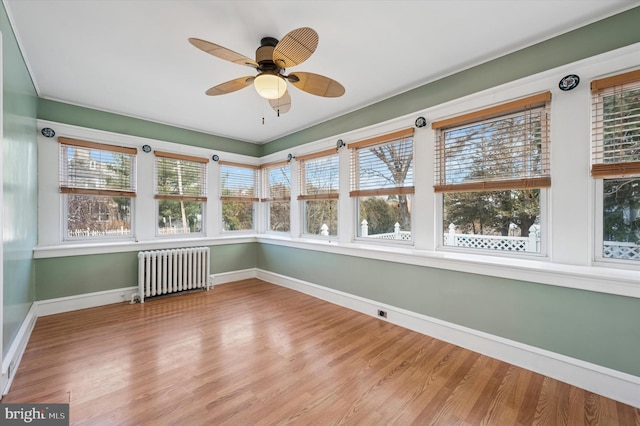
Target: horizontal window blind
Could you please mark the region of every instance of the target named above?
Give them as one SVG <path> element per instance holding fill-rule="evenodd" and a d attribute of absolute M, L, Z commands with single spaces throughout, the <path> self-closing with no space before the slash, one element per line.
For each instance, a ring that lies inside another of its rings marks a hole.
<path fill-rule="evenodd" d="M 351 197 L 409 194 L 414 193 L 413 178 L 413 129 L 411 128 L 352 143 L 347 146 L 351 151 Z"/>
<path fill-rule="evenodd" d="M 174 153 L 159 151 L 154 151 L 154 155 L 157 157 L 174 159 L 175 160 L 183 160 L 196 163 L 201 163 L 206 164 L 210 161 L 206 158 L 199 157 L 182 154 Z"/>
<path fill-rule="evenodd" d="M 251 202 L 259 200 L 257 190 L 259 166 L 247 165 L 238 163 L 219 161 L 220 169 L 221 195 L 220 199 L 223 201 L 238 201 Z"/>
<path fill-rule="evenodd" d="M 591 85 L 592 93 L 592 164 L 591 173 L 593 178 L 616 178 L 640 175 L 640 70 L 592 81 Z"/>
<path fill-rule="evenodd" d="M 435 180 L 434 191 L 439 192 L 458 192 L 542 188 L 551 186 L 550 170 L 549 109 L 551 96 L 550 91 L 540 94 L 434 123 L 432 127 L 438 130 L 435 164 Z"/>
<path fill-rule="evenodd" d="M 297 200 L 330 199 L 338 199 L 339 173 L 338 156 L 335 149 L 328 150 L 297 157 L 299 165 L 299 186 L 300 194 Z"/>
<path fill-rule="evenodd" d="M 260 200 L 266 202 L 273 201 L 289 201 L 291 193 L 291 185 L 290 166 L 288 162 L 284 161 L 282 162 L 274 163 L 261 166 L 264 171 L 265 190 L 266 198 Z"/>
<path fill-rule="evenodd" d="M 73 194 L 127 197 L 136 197 L 136 159 L 137 149 L 68 138 L 60 137 L 58 139 L 60 149 L 59 166 L 59 181 L 61 193 Z"/>
<path fill-rule="evenodd" d="M 206 167 L 209 159 L 159 151 L 154 151 L 155 157 L 155 177 L 156 199 L 191 201 L 196 201 L 203 202 L 207 200 L 207 190 Z"/>

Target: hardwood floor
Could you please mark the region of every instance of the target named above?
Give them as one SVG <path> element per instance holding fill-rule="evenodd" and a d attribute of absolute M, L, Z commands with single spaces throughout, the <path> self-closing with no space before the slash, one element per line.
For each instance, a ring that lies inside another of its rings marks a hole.
<path fill-rule="evenodd" d="M 254 279 L 216 286 L 214 290 L 152 300 L 140 305 L 118 304 L 39 318 L 9 393 L 2 403 L 70 403 L 71 425 L 266 425 L 279 424 L 322 425 L 345 424 L 372 425 L 640 425 L 640 410 L 511 365 L 294 291 Z"/>

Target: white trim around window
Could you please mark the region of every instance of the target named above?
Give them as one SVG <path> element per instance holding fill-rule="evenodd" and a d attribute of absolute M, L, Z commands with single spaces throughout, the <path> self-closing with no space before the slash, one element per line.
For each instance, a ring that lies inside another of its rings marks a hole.
<path fill-rule="evenodd" d="M 431 267 L 640 298 L 640 282 L 637 271 L 618 264 L 604 266 L 594 256 L 594 232 L 597 220 L 596 186 L 589 175 L 590 101 L 588 81 L 638 66 L 638 44 L 621 49 L 468 96 L 393 120 L 282 151 L 254 161 L 283 158 L 290 153 L 296 156 L 333 147 L 337 139 L 357 140 L 412 124 L 417 116 L 423 116 L 430 122 L 551 88 L 553 95 L 551 138 L 554 142 L 551 153 L 553 187 L 547 191 L 547 215 L 548 241 L 542 245 L 548 249 L 546 258 L 518 258 L 480 254 L 437 251 L 436 243 L 440 238 L 434 224 L 443 222 L 436 215 L 437 200 L 433 192 L 432 160 L 434 139 L 426 127 L 416 130 L 416 158 L 422 160 L 416 171 L 415 211 L 420 211 L 420 221 L 415 224 L 416 236 L 415 246 L 364 245 L 353 241 L 354 227 L 348 184 L 340 183 L 340 238 L 332 241 L 300 237 L 298 217 L 302 216 L 297 203 L 292 202 L 292 237 L 277 235 L 251 235 L 223 236 L 209 226 L 203 243 L 209 245 L 255 241 L 292 247 Z M 60 243 L 61 210 L 57 188 L 57 170 L 52 174 L 49 159 L 57 155 L 46 150 L 55 143 L 39 135 L 39 204 L 51 206 L 46 216 L 41 212 L 39 218 L 39 245 L 34 252 L 35 258 L 135 250 L 139 247 L 153 247 L 191 244 L 183 240 L 159 242 L 153 238 L 153 222 L 149 231 L 148 219 L 137 218 L 136 233 L 140 243 L 126 242 L 108 245 L 66 245 Z M 60 134 L 109 142 L 124 141 L 130 146 L 152 145 L 154 149 L 173 150 L 176 144 L 108 133 L 39 120 L 39 127 L 52 127 Z M 140 179 L 138 187 L 137 208 L 144 210 L 153 206 L 153 189 Z M 569 92 L 560 92 L 557 88 L 559 77 L 576 72 L 584 83 Z M 339 151 L 341 176 L 348 172 L 348 151 L 343 149 Z M 213 152 L 196 147 L 184 147 L 185 152 L 195 155 L 203 154 L 210 158 Z M 147 168 L 150 155 L 139 153 L 139 175 Z M 219 207 L 214 201 L 215 211 L 208 209 L 209 225 L 221 221 L 216 215 Z M 227 154 L 220 157 L 241 163 L 245 157 Z M 218 171 L 218 163 L 211 163 L 210 177 Z M 295 178 L 292 183 L 292 194 L 298 194 Z M 293 160 L 291 173 L 296 176 L 297 164 Z"/>

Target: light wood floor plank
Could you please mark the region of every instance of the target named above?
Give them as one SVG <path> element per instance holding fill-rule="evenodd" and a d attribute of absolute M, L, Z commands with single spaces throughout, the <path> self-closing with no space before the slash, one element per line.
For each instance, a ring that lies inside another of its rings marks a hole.
<path fill-rule="evenodd" d="M 39 318 L 9 393 L 1 403 L 70 403 L 71 424 L 76 425 L 359 425 L 607 425 L 640 426 L 640 410 L 508 364 L 288 289 L 253 279 L 217 286 L 214 290 L 148 300 L 143 304 L 117 304 Z"/>

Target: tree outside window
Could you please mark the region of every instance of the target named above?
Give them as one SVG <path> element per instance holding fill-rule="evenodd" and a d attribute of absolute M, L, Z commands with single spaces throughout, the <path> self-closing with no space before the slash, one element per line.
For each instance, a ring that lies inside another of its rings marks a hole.
<path fill-rule="evenodd" d="M 220 161 L 220 180 L 222 211 L 222 229 L 225 231 L 248 231 L 254 229 L 254 211 L 255 203 L 259 200 L 257 192 L 258 173 L 259 167 L 250 165 Z"/>
<path fill-rule="evenodd" d="M 599 257 L 606 259 L 615 259 L 625 261 L 640 261 L 640 70 L 592 81 L 592 103 L 594 116 L 592 134 L 592 178 L 602 179 L 602 210 L 601 214 L 602 244 Z"/>
<path fill-rule="evenodd" d="M 413 179 L 413 129 L 409 128 L 384 135 L 351 143 L 347 146 L 351 149 L 351 187 L 350 196 L 356 200 L 358 222 L 357 233 L 358 237 L 378 240 L 411 241 L 411 197 L 414 192 Z"/>
<path fill-rule="evenodd" d="M 268 212 L 268 230 L 276 232 L 290 232 L 290 208 L 291 186 L 290 166 L 288 162 L 263 165 L 264 172 L 264 190 L 267 197 L 260 200 L 266 203 Z"/>
<path fill-rule="evenodd" d="M 136 149 L 97 143 L 60 137 L 60 191 L 63 195 L 65 208 L 65 239 L 128 237 L 132 237 L 131 217 L 135 195 L 135 159 Z"/>
<path fill-rule="evenodd" d="M 335 149 L 297 157 L 299 165 L 300 194 L 298 198 L 302 203 L 302 208 L 304 221 L 303 226 L 303 234 L 326 236 L 336 236 L 338 231 L 338 181 L 339 177 L 338 162 L 338 156 Z"/>
<path fill-rule="evenodd" d="M 206 194 L 206 166 L 208 159 L 156 151 L 156 194 L 158 214 L 157 219 L 157 230 L 160 235 L 191 234 L 203 233 L 204 206 L 207 199 Z"/>
<path fill-rule="evenodd" d="M 541 213 L 541 199 L 544 189 L 550 186 L 549 147 L 549 127 L 548 110 L 551 96 L 548 92 L 432 124 L 438 131 L 438 143 L 436 159 L 436 180 L 435 191 L 442 194 L 443 246 L 519 252 L 540 253 Z"/>

